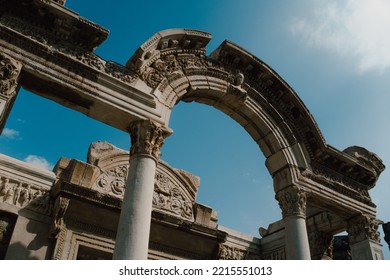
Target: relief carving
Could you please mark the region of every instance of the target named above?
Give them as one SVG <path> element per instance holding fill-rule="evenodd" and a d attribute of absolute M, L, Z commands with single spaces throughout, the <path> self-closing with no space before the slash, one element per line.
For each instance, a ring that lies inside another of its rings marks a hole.
<path fill-rule="evenodd" d="M 134 155 L 139 154 L 149 155 L 153 157 L 157 160 L 159 159 L 161 155 L 160 150 L 164 142 L 164 138 L 172 134 L 167 129 L 159 125 L 152 121 L 148 120 L 142 120 L 132 123 L 130 128 L 131 142 L 130 156 Z"/>
<path fill-rule="evenodd" d="M 220 244 L 219 247 L 218 259 L 223 260 L 243 260 L 246 258 L 247 252 L 247 251 L 234 247 L 228 246 L 224 244 Z"/>
<path fill-rule="evenodd" d="M 52 204 L 48 190 L 42 189 L 36 186 L 13 179 L 7 178 L 6 177 L 2 178 L 0 176 L 0 201 L 23 208 L 26 207 L 32 210 L 45 214 L 50 214 L 52 209 Z"/>
<path fill-rule="evenodd" d="M 379 228 L 380 221 L 373 217 L 366 215 L 361 215 L 348 221 L 348 226 L 347 230 L 349 238 L 351 244 L 360 242 L 368 239 L 375 242 L 380 243 L 380 235 L 378 231 L 378 226 Z"/>
<path fill-rule="evenodd" d="M 233 80 L 231 84 L 229 85 L 228 90 L 228 94 L 233 96 L 239 100 L 240 101 L 245 101 L 247 97 L 247 92 L 243 87 L 244 80 L 245 78 L 243 74 L 241 73 L 239 73 L 235 75 Z"/>
<path fill-rule="evenodd" d="M 282 211 L 283 217 L 294 215 L 305 217 L 306 215 L 306 193 L 301 190 L 298 187 L 294 186 L 293 187 L 289 187 L 280 191 L 276 194 L 276 198 L 279 202 L 279 206 L 281 207 Z"/>
<path fill-rule="evenodd" d="M 155 185 L 153 197 L 153 207 L 164 210 L 179 216 L 186 219 L 193 220 L 193 203 L 186 198 L 179 186 L 174 183 L 169 177 L 161 173 L 157 172 L 155 178 Z"/>
<path fill-rule="evenodd" d="M 180 186 L 175 183 L 166 175 L 158 171 L 156 172 L 153 199 L 153 207 L 173 214 L 189 220 L 193 220 L 193 202 L 188 199 L 180 188 Z M 128 169 L 128 165 L 121 165 L 113 168 L 101 174 L 97 179 L 92 188 L 92 189 L 121 198 L 124 196 L 125 184 L 127 177 Z"/>
<path fill-rule="evenodd" d="M 125 186 L 125 182 L 127 178 L 128 169 L 128 165 L 124 165 L 115 167 L 100 175 L 94 184 L 92 188 L 93 189 L 119 197 L 123 198 Z"/>
<path fill-rule="evenodd" d="M 186 70 L 192 69 L 206 69 L 206 64 L 204 56 L 193 53 L 187 53 L 171 54 L 169 51 L 168 54 L 162 55 L 149 66 L 145 68 L 142 72 L 141 77 L 149 87 L 155 88 L 166 78 L 169 80 L 170 77 L 179 74 L 179 76 L 183 76 Z"/>
<path fill-rule="evenodd" d="M 0 94 L 7 97 L 15 96 L 18 83 L 18 79 L 20 72 L 20 70 L 21 66 L 16 62 L 5 56 L 1 54 L 0 55 Z"/>
<path fill-rule="evenodd" d="M 50 236 L 53 238 L 57 238 L 61 231 L 65 228 L 64 217 L 66 211 L 69 205 L 70 199 L 62 197 L 58 197 L 55 202 L 54 209 L 54 213 L 52 225 L 50 231 Z"/>

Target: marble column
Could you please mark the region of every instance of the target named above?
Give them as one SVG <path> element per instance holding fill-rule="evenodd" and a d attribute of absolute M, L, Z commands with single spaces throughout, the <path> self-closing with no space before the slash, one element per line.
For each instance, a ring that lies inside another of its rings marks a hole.
<path fill-rule="evenodd" d="M 347 230 L 349 239 L 349 243 L 351 250 L 351 256 L 353 260 L 383 260 L 384 258 L 383 248 L 380 242 L 380 235 L 378 231 L 378 227 L 381 222 L 374 217 L 371 217 L 367 215 L 359 215 L 353 218 L 348 221 L 348 226 Z"/>
<path fill-rule="evenodd" d="M 20 72 L 22 67 L 21 63 L 3 54 L 0 54 L 0 133 L 2 132 L 17 95 L 20 86 L 18 82 L 20 76 Z"/>
<path fill-rule="evenodd" d="M 311 260 L 310 250 L 306 225 L 306 194 L 297 187 L 295 186 L 291 186 L 279 191 L 276 195 L 276 197 L 282 210 L 284 225 L 285 223 L 285 240 L 286 258 L 289 260 Z"/>
<path fill-rule="evenodd" d="M 126 186 L 117 232 L 116 241 L 113 258 L 119 260 L 140 260 L 147 259 L 151 220 L 152 204 L 156 168 L 160 154 L 160 150 L 163 144 L 164 140 L 170 133 L 167 129 L 149 120 L 141 120 L 133 123 L 130 128 L 131 143 L 129 171 Z"/>

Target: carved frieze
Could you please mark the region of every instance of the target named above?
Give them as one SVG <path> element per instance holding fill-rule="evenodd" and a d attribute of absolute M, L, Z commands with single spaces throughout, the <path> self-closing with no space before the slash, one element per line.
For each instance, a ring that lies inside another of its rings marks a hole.
<path fill-rule="evenodd" d="M 360 215 L 348 221 L 348 226 L 347 230 L 349 238 L 350 244 L 357 243 L 367 239 L 375 242 L 380 243 L 380 235 L 378 229 L 379 225 L 381 222 L 377 219 L 373 217 L 366 215 Z"/>
<path fill-rule="evenodd" d="M 243 250 L 235 247 L 229 246 L 225 244 L 220 244 L 219 247 L 218 259 L 223 260 L 243 260 L 246 258 L 247 252 L 246 250 Z"/>
<path fill-rule="evenodd" d="M 45 214 L 50 215 L 52 208 L 52 204 L 48 190 L 39 187 L 31 184 L 14 179 L 5 177 L 0 177 L 0 201 L 19 207 L 26 207 L 29 209 Z"/>
<path fill-rule="evenodd" d="M 2 54 L 0 54 L 0 93 L 1 95 L 9 98 L 10 97 L 14 96 L 16 93 L 17 88 L 18 84 L 18 79 L 20 72 L 21 67 L 20 64 L 6 56 Z"/>
<path fill-rule="evenodd" d="M 278 192 L 276 195 L 276 199 L 277 199 L 282 210 L 283 217 L 294 215 L 299 216 L 306 217 L 306 193 L 295 186 L 291 186 Z"/>
<path fill-rule="evenodd" d="M 327 167 L 313 161 L 311 165 L 313 172 L 307 170 L 301 173 L 304 176 L 322 184 L 323 185 L 339 193 L 347 196 L 357 200 L 371 206 L 375 206 L 372 202 L 366 187 L 353 179 L 345 176 Z"/>
<path fill-rule="evenodd" d="M 164 142 L 164 138 L 172 134 L 167 129 L 150 120 L 143 120 L 139 121 L 133 122 L 130 128 L 131 143 L 130 156 L 138 154 L 142 154 L 151 156 L 158 160 L 161 155 L 160 150 Z"/>

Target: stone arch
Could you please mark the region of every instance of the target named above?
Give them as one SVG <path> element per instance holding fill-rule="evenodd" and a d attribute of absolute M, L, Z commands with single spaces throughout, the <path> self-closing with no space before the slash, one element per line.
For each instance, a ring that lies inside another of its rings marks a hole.
<path fill-rule="evenodd" d="M 195 101 L 212 106 L 222 111 L 240 124 L 251 136 L 258 145 L 267 159 L 267 166 L 272 176 L 287 166 L 291 172 L 291 178 L 298 178 L 298 170 L 307 168 L 312 157 L 321 153 L 327 146 L 314 120 L 307 109 L 297 95 L 280 76 L 266 64 L 238 46 L 228 41 L 224 41 L 211 55 L 207 56 L 205 47 L 211 38 L 211 34 L 199 31 L 183 29 L 175 29 L 159 32 L 140 47 L 132 58 L 127 62 L 127 67 L 138 73 L 144 83 L 151 88 L 154 95 L 164 106 L 165 110 L 170 111 L 178 101 L 188 102 Z M 169 125 L 169 112 L 164 124 Z"/>
<path fill-rule="evenodd" d="M 163 109 L 165 118 L 161 122 L 168 128 L 171 109 L 180 101 L 204 103 L 224 112 L 242 126 L 259 146 L 266 158 L 266 165 L 273 178 L 276 197 L 282 210 L 283 218 L 286 230 L 287 259 L 301 259 L 310 258 L 306 223 L 307 205 L 314 206 L 314 213 L 336 212 L 342 220 L 340 228 L 347 229 L 352 218 L 365 213 L 372 218 L 370 223 L 376 224 L 375 207 L 367 191 L 373 187 L 384 167 L 382 161 L 374 154 L 360 147 L 351 147 L 342 152 L 335 149 L 326 143 L 313 117 L 293 89 L 268 65 L 232 42 L 225 41 L 207 57 L 206 47 L 211 38 L 210 34 L 202 31 L 183 29 L 172 29 L 159 32 L 142 45 L 125 65 L 138 76 L 136 87 L 152 94 Z"/>

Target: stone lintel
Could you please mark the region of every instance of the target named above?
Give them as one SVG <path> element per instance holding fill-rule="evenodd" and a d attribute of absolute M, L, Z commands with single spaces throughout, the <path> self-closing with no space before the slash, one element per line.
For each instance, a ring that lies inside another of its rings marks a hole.
<path fill-rule="evenodd" d="M 4 25 L 10 24 L 11 29 L 18 22 L 23 25 L 28 25 L 42 29 L 42 33 L 37 35 L 41 37 L 49 36 L 57 38 L 57 42 L 61 42 L 65 44 L 73 43 L 73 45 L 88 52 L 93 50 L 97 47 L 107 38 L 110 31 L 80 16 L 76 13 L 64 7 L 65 1 L 63 0 L 52 1 L 34 0 L 24 0 L 14 1 L 0 0 L 0 10 L 4 13 L 1 17 L 10 19 Z M 14 23 L 10 22 L 11 18 L 15 20 Z M 45 40 L 49 42 L 53 40 Z"/>

